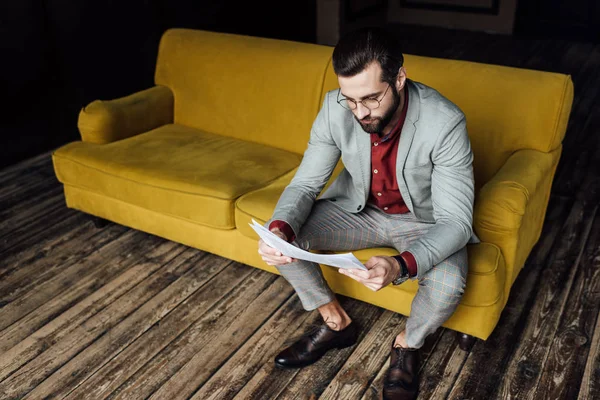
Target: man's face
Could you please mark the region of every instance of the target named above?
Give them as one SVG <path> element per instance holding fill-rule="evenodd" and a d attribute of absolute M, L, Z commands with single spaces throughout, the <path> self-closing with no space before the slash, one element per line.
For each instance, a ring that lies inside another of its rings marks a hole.
<path fill-rule="evenodd" d="M 364 131 L 368 133 L 382 133 L 384 128 L 390 123 L 401 101 L 400 96 L 395 86 L 381 81 L 381 68 L 378 62 L 372 62 L 363 72 L 351 77 L 338 77 L 338 81 L 340 86 L 341 95 L 351 100 L 355 100 L 357 104 L 357 108 L 353 111 L 354 116 L 361 126 Z M 374 109 L 370 109 L 361 104 L 359 100 L 364 100 L 368 98 L 374 98 L 381 101 L 379 107 Z"/>

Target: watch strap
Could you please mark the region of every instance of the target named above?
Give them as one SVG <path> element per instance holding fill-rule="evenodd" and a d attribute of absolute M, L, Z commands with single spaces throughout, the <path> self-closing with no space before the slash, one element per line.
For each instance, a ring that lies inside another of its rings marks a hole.
<path fill-rule="evenodd" d="M 392 284 L 397 285 L 398 285 L 404 282 L 409 279 L 409 273 L 408 268 L 406 262 L 403 258 L 402 256 L 398 255 L 397 256 L 393 256 L 398 262 L 400 266 L 400 272 L 398 276 L 392 282 Z"/>

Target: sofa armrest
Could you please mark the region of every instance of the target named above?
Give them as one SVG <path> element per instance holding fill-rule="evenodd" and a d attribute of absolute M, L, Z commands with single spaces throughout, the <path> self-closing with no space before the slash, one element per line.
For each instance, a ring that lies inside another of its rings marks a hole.
<path fill-rule="evenodd" d="M 512 283 L 539 237 L 543 224 L 554 174 L 562 148 L 562 146 L 549 153 L 526 149 L 514 152 L 492 179 L 483 186 L 477 195 L 475 201 L 473 226 L 476 234 L 482 241 L 497 245 L 501 249 L 506 263 L 508 284 Z"/>
<path fill-rule="evenodd" d="M 486 234 L 490 229 L 500 232 L 511 234 L 519 231 L 523 217 L 530 199 L 539 189 L 547 175 L 551 173 L 555 158 L 552 153 L 545 153 L 534 150 L 519 150 L 511 155 L 495 176 L 482 187 L 476 199 L 474 213 L 474 225 L 478 234 L 483 241 L 492 242 L 486 238 Z"/>
<path fill-rule="evenodd" d="M 107 101 L 95 100 L 82 109 L 79 114 L 78 127 L 83 141 L 100 144 L 108 143 L 127 138 L 173 122 L 174 97 L 172 92 L 167 86 L 154 86 L 154 87 L 117 99 Z"/>

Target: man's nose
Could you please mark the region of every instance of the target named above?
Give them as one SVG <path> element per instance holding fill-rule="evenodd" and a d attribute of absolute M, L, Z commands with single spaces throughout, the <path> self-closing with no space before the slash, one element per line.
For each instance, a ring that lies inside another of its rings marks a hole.
<path fill-rule="evenodd" d="M 363 105 L 362 103 L 358 102 L 357 101 L 356 116 L 360 119 L 362 119 L 370 114 L 371 110 Z"/>

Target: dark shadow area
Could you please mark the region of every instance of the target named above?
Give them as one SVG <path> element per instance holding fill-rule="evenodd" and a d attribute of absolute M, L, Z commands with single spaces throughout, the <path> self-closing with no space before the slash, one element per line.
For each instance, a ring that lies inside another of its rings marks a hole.
<path fill-rule="evenodd" d="M 172 27 L 190 28 L 293 40 L 314 43 L 316 34 L 316 0 L 296 2 L 252 2 L 237 0 L 209 1 L 179 0 L 84 0 L 6 0 L 0 3 L 0 71 L 3 100 L 0 127 L 0 168 L 10 165 L 79 138 L 77 127 L 77 115 L 83 106 L 96 99 L 111 99 L 127 95 L 152 86 L 159 40 L 165 30 Z"/>
<path fill-rule="evenodd" d="M 514 36 L 539 39 L 561 39 L 580 42 L 591 42 L 600 45 L 600 3 L 596 0 L 518 0 L 514 31 Z"/>
<path fill-rule="evenodd" d="M 317 0 L 288 1 L 188 0 L 6 0 L 0 3 L 0 86 L 3 97 L 0 118 L 0 169 L 80 138 L 77 128 L 78 113 L 83 106 L 96 99 L 106 100 L 121 97 L 152 86 L 159 40 L 165 30 L 171 26 L 317 43 Z M 405 44 L 405 51 L 410 54 L 471 60 L 519 67 L 515 60 L 526 59 L 533 49 L 549 40 L 557 40 L 559 51 L 564 50 L 565 41 L 594 44 L 600 43 L 600 4 L 593 0 L 518 0 L 513 36 L 413 25 L 387 24 L 385 3 L 374 12 L 365 14 L 364 23 L 386 25 L 396 32 Z M 348 16 L 348 8 L 359 1 L 340 0 L 340 32 L 362 23 Z M 569 73 L 558 63 L 540 59 L 536 69 Z M 456 47 L 455 42 L 467 40 L 478 50 L 469 52 Z M 518 57 L 508 54 L 516 51 L 524 53 Z M 557 59 L 562 55 L 558 53 L 552 56 Z"/>

